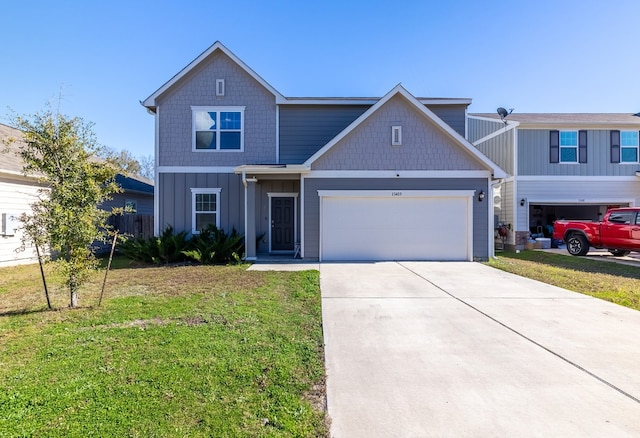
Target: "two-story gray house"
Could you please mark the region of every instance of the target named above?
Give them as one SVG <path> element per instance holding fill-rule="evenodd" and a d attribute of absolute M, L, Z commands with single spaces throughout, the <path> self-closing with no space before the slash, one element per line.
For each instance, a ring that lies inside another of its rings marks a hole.
<path fill-rule="evenodd" d="M 509 177 L 495 187 L 494 198 L 495 224 L 503 223 L 512 228 L 508 234 L 508 245 L 519 249 L 524 248 L 528 234 L 548 236 L 556 219 L 600 220 L 609 207 L 640 205 L 640 116 L 631 114 L 553 113 L 518 114 L 514 113 L 507 116 L 503 122 L 497 114 L 470 114 L 468 120 L 468 138 L 478 149 L 508 173 Z"/>
<path fill-rule="evenodd" d="M 495 180 L 506 177 L 506 173 L 465 139 L 468 99 L 416 98 L 399 84 L 381 98 L 291 98 L 282 95 L 218 41 L 142 102 L 156 116 L 155 146 L 156 166 L 155 233 L 170 225 L 177 231 L 196 233 L 210 223 L 228 231 L 233 228 L 245 234 L 246 258 L 251 260 L 272 254 L 289 254 L 311 260 L 469 260 L 489 258 L 493 242 L 491 188 Z"/>

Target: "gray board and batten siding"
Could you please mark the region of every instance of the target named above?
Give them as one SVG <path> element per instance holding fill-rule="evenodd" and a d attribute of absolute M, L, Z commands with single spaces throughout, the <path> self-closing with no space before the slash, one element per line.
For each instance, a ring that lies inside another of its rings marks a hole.
<path fill-rule="evenodd" d="M 497 121 L 480 119 L 470 116 L 468 120 L 468 134 L 467 138 L 472 143 L 489 135 L 492 134 L 501 129 L 503 129 L 507 126 L 502 121 L 498 120 Z"/>
<path fill-rule="evenodd" d="M 158 162 L 160 166 L 235 166 L 243 164 L 253 164 L 274 163 L 276 159 L 276 109 L 275 96 L 252 77 L 225 54 L 217 52 L 182 78 L 165 93 L 158 97 L 158 126 L 159 153 Z M 192 106 L 244 106 L 244 152 L 228 151 L 221 152 L 207 151 L 192 151 Z M 216 96 L 214 85 L 217 79 L 225 79 L 225 96 Z"/>
<path fill-rule="evenodd" d="M 169 225 L 173 226 L 175 232 L 185 231 L 192 232 L 192 195 L 191 188 L 221 188 L 219 203 L 220 227 L 227 232 L 231 231 L 233 227 L 239 232 L 244 233 L 244 189 L 241 176 L 230 173 L 161 173 L 156 186 L 160 208 L 158 222 L 161 233 Z"/>
<path fill-rule="evenodd" d="M 347 127 L 368 109 L 372 105 L 327 105 L 281 105 L 279 117 L 280 123 L 280 164 L 301 164 Z M 463 137 L 465 136 L 465 104 L 459 105 L 425 105 L 434 113 Z M 385 131 L 385 140 L 389 135 Z"/>
<path fill-rule="evenodd" d="M 587 163 L 550 163 L 549 157 L 550 137 L 550 130 L 518 129 L 518 175 L 538 176 L 542 175 L 565 176 L 634 176 L 638 168 L 637 163 L 629 164 L 611 163 L 610 148 L 610 130 L 587 130 Z"/>
<path fill-rule="evenodd" d="M 510 129 L 475 146 L 478 150 L 488 157 L 501 168 L 511 175 L 514 175 L 514 155 L 515 151 L 514 144 L 515 129 Z"/>
<path fill-rule="evenodd" d="M 368 109 L 370 105 L 281 105 L 279 114 L 280 126 L 280 164 L 301 164 L 348 126 Z"/>
<path fill-rule="evenodd" d="M 320 227 L 320 198 L 317 190 L 390 190 L 394 191 L 411 190 L 483 190 L 488 193 L 488 178 L 444 178 L 440 179 L 420 178 L 394 179 L 372 178 L 363 179 L 353 178 L 334 179 L 322 178 L 304 178 L 304 185 L 305 204 L 304 209 L 304 255 L 305 259 L 315 260 L 319 259 Z M 485 201 L 480 203 L 475 195 L 473 201 L 473 260 L 488 260 L 488 210 L 489 202 Z M 446 212 L 435 211 L 431 214 L 442 216 L 442 229 L 432 231 L 435 233 L 446 233 L 448 221 Z M 370 237 L 375 240 L 375 235 Z"/>
<path fill-rule="evenodd" d="M 466 138 L 466 119 L 467 117 L 466 112 L 467 104 L 458 105 L 450 104 L 448 105 L 426 105 L 426 107 L 464 138 Z"/>
<path fill-rule="evenodd" d="M 294 202 L 296 205 L 296 216 L 295 220 L 297 225 L 295 238 L 296 243 L 300 241 L 300 214 L 301 210 L 300 205 L 300 180 L 270 180 L 259 178 L 256 184 L 256 200 L 255 207 L 256 229 L 256 237 L 261 237 L 257 244 L 256 251 L 263 254 L 269 252 L 269 243 L 268 239 L 270 227 L 269 219 L 270 207 L 270 202 L 269 193 L 274 193 L 278 194 L 289 193 L 298 195 Z"/>

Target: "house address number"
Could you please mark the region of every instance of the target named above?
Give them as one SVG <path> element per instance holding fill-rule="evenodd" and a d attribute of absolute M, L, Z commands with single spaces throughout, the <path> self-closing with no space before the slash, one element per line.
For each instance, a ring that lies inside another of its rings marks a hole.
<path fill-rule="evenodd" d="M 399 191 L 394 191 L 396 192 L 391 192 L 391 196 L 393 197 L 397 197 L 402 196 L 403 193 Z"/>

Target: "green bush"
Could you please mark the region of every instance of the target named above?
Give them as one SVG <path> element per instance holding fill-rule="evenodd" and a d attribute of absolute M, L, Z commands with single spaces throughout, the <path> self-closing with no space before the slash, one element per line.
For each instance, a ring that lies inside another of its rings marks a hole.
<path fill-rule="evenodd" d="M 190 259 L 203 264 L 219 264 L 240 263 L 244 248 L 244 236 L 238 233 L 234 228 L 230 234 L 226 234 L 223 229 L 219 229 L 214 225 L 210 225 L 199 233 L 191 238 L 188 250 L 183 251 L 183 254 Z"/>
<path fill-rule="evenodd" d="M 182 262 L 188 259 L 182 252 L 188 249 L 189 241 L 187 237 L 187 232 L 182 232 L 175 234 L 173 227 L 168 226 L 160 236 L 146 239 L 142 238 L 132 239 L 128 239 L 122 242 L 119 247 L 121 252 L 130 259 L 144 263 L 163 264 Z"/>
<path fill-rule="evenodd" d="M 119 248 L 124 255 L 135 261 L 153 264 L 162 264 L 177 263 L 187 261 L 193 261 L 204 264 L 227 264 L 240 262 L 244 251 L 244 237 L 234 229 L 228 234 L 214 226 L 210 226 L 202 230 L 200 234 L 194 235 L 189 239 L 186 232 L 174 233 L 173 227 L 168 226 L 160 236 L 146 239 L 128 239 L 121 243 Z"/>

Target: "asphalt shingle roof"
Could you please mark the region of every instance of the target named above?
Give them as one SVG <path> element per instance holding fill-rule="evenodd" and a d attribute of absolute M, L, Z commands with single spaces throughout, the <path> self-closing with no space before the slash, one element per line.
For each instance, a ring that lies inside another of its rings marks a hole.
<path fill-rule="evenodd" d="M 510 121 L 516 121 L 528 125 L 625 125 L 634 125 L 640 127 L 640 117 L 629 113 L 518 113 L 514 112 L 506 117 L 505 120 Z M 496 113 L 474 113 L 468 115 L 500 120 L 500 116 Z"/>

